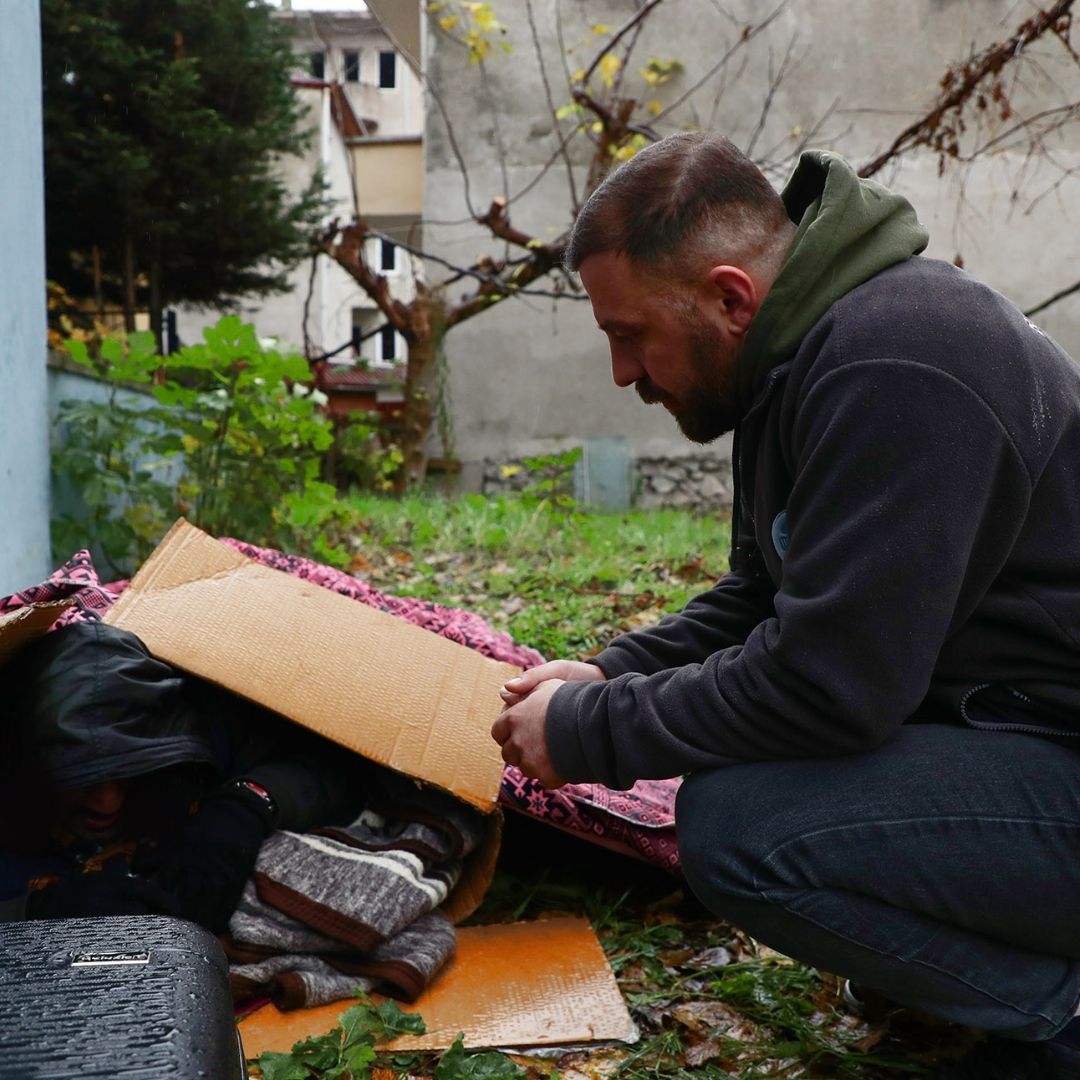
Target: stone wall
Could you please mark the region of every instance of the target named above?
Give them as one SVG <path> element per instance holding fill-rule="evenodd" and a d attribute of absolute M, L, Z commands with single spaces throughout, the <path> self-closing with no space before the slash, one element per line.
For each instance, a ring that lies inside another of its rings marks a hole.
<path fill-rule="evenodd" d="M 643 457 L 636 460 L 635 505 L 642 509 L 662 507 L 708 509 L 730 509 L 733 499 L 732 469 L 730 461 L 712 456 L 690 457 Z"/>
<path fill-rule="evenodd" d="M 640 509 L 669 508 L 712 510 L 730 510 L 733 498 L 732 474 L 730 460 L 708 455 L 695 456 L 673 456 L 639 457 L 634 463 L 634 505 Z M 486 496 L 522 491 L 544 477 L 527 469 L 518 461 L 506 462 L 489 459 L 484 462 L 482 490 Z M 568 478 L 566 493 L 570 493 L 571 485 Z"/>

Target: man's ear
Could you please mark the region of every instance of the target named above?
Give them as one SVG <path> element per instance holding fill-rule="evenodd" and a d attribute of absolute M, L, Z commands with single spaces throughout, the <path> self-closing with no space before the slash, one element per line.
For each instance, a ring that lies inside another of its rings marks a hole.
<path fill-rule="evenodd" d="M 745 334 L 760 305 L 762 297 L 752 277 L 745 271 L 736 266 L 724 264 L 715 266 L 708 273 L 706 286 L 709 299 L 722 320 L 734 336 L 741 336 Z"/>

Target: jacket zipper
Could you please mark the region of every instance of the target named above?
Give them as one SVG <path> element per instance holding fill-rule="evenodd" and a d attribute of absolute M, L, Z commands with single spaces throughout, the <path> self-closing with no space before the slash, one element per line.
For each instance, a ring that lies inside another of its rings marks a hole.
<path fill-rule="evenodd" d="M 961 699 L 959 712 L 963 721 L 970 726 L 978 730 L 999 731 L 1010 731 L 1042 735 L 1073 737 L 1080 736 L 1080 731 L 1071 731 L 1031 724 L 1001 722 L 997 723 L 974 720 L 969 714 L 967 708 L 968 702 L 973 695 L 990 687 L 993 683 L 985 682 L 969 689 Z M 1032 699 L 1021 692 L 1010 689 L 1010 692 L 1029 704 L 1033 704 Z"/>

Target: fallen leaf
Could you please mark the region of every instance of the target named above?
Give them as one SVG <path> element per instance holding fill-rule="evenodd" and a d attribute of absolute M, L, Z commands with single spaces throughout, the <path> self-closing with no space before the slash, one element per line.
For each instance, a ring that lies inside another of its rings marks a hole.
<path fill-rule="evenodd" d="M 753 1037 L 754 1031 L 752 1023 L 739 1012 L 722 1002 L 714 1001 L 692 1001 L 680 1003 L 671 1010 L 671 1016 L 690 1031 L 699 1035 L 711 1037 L 721 1033 L 729 1038 L 744 1040 Z"/>
<path fill-rule="evenodd" d="M 696 970 L 702 970 L 718 968 L 729 965 L 732 961 L 732 956 L 729 950 L 721 945 L 707 949 L 697 954 L 687 961 L 686 966 Z"/>
<path fill-rule="evenodd" d="M 726 1044 L 711 1040 L 704 1040 L 691 1046 L 684 1052 L 683 1059 L 686 1065 L 690 1067 L 695 1067 L 725 1055 L 728 1051 Z"/>
<path fill-rule="evenodd" d="M 890 1025 L 886 1023 L 872 1028 L 870 1032 L 863 1038 L 851 1044 L 851 1048 L 861 1053 L 867 1053 L 880 1043 L 881 1041 L 889 1031 Z"/>
<path fill-rule="evenodd" d="M 694 956 L 693 949 L 683 949 L 667 950 L 658 952 L 657 957 L 665 966 L 674 968 L 685 965 Z"/>

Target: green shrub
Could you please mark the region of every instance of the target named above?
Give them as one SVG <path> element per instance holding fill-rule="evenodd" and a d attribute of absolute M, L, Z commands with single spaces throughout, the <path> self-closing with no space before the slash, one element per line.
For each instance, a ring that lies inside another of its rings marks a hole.
<path fill-rule="evenodd" d="M 65 346 L 74 360 L 102 378 L 109 390 L 106 402 L 68 401 L 61 404 L 52 466 L 58 478 L 76 492 L 81 508 L 54 521 L 54 548 L 63 553 L 91 544 L 97 547 L 116 571 L 129 572 L 147 555 L 168 525 L 180 514 L 214 535 L 235 535 L 255 543 L 304 549 L 322 560 L 340 563 L 346 555 L 323 540 L 322 527 L 344 513 L 333 487 L 319 480 L 323 456 L 333 440 L 332 428 L 307 385 L 310 373 L 304 358 L 262 347 L 252 326 L 228 315 L 204 331 L 204 343 L 186 347 L 166 357 L 158 356 L 150 333 L 106 339 L 95 357 L 81 341 L 68 341 Z"/>

